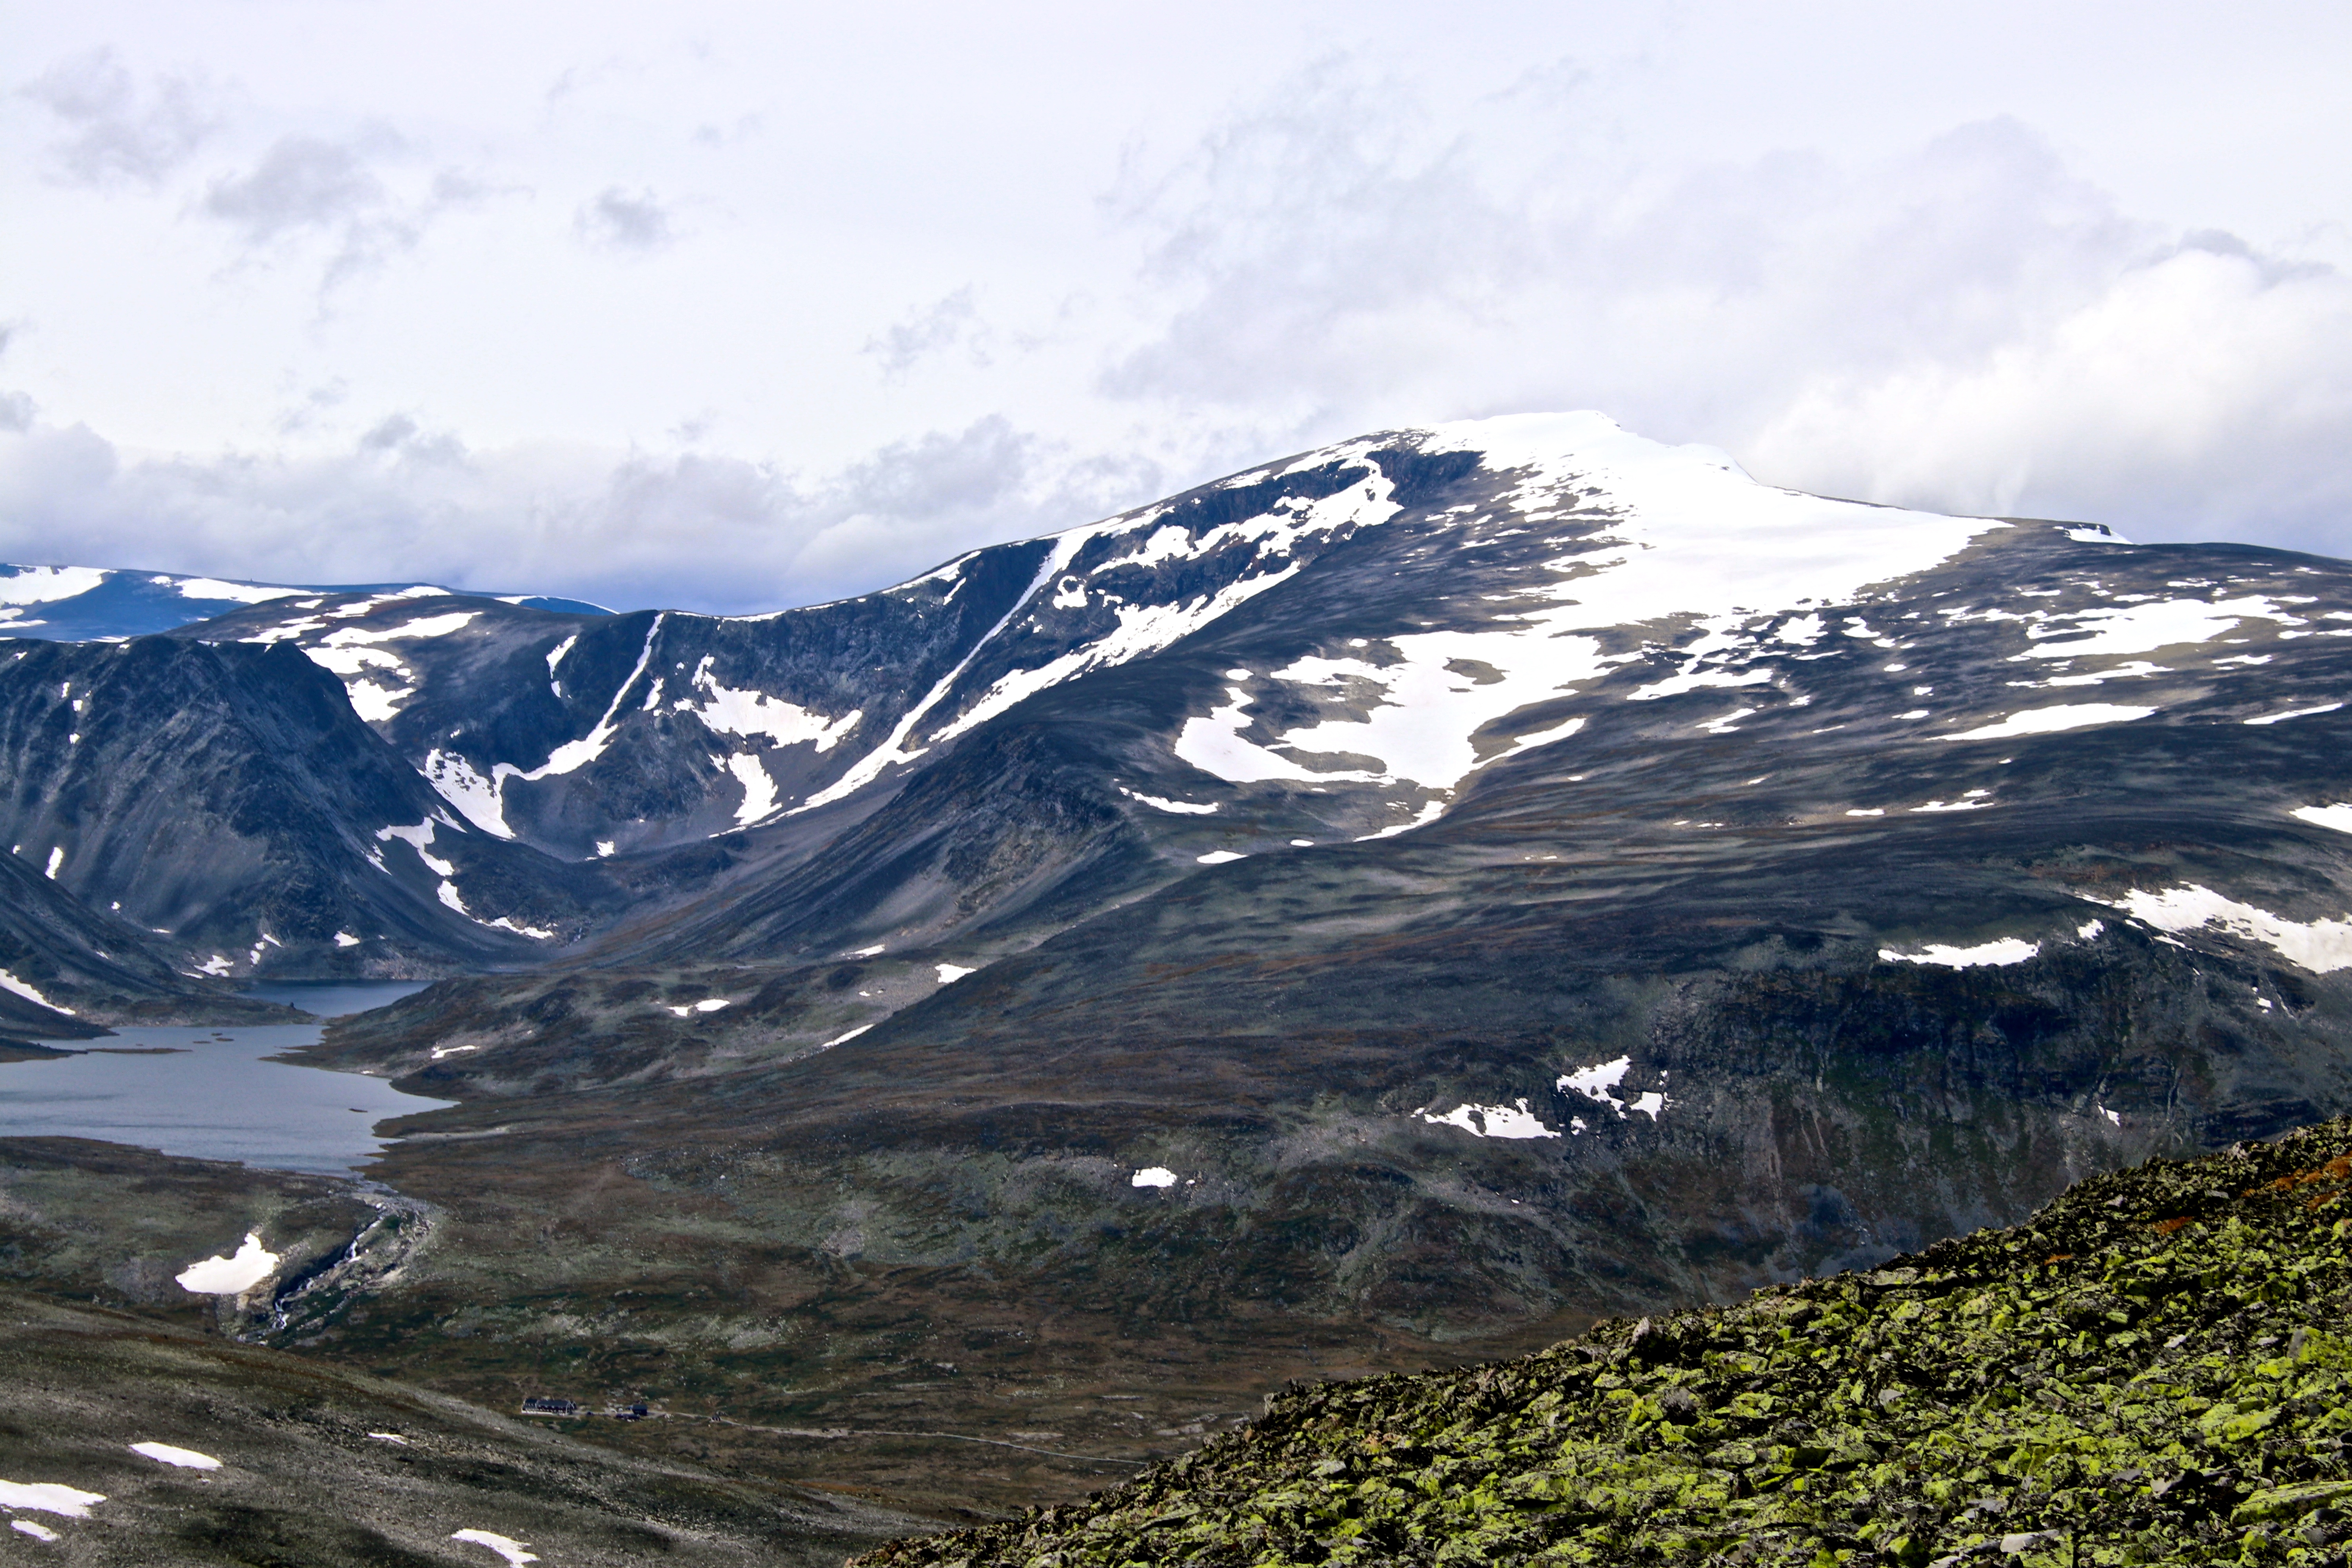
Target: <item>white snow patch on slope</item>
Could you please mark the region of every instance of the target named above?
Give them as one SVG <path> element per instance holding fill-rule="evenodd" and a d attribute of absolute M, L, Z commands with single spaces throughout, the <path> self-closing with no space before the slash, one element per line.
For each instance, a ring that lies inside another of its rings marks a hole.
<path fill-rule="evenodd" d="M 1139 802 L 1169 813 L 1181 815 L 1206 815 L 1215 813 L 1219 808 L 1219 803 L 1198 804 L 1168 800 L 1120 787 L 1119 792 Z"/>
<path fill-rule="evenodd" d="M 145 1441 L 129 1445 L 130 1450 L 160 1463 L 178 1468 L 203 1469 L 219 1469 L 223 1464 L 217 1458 L 201 1452 L 161 1442 Z"/>
<path fill-rule="evenodd" d="M 540 1561 L 537 1555 L 526 1550 L 528 1544 L 500 1534 L 478 1529 L 466 1529 L 455 1532 L 448 1538 L 456 1542 L 484 1546 L 501 1557 L 513 1568 Z"/>
<path fill-rule="evenodd" d="M 252 605 L 299 595 L 308 591 L 300 588 L 238 583 L 203 577 L 175 579 L 166 576 L 156 576 L 150 579 L 153 584 L 172 586 L 182 597 L 205 601 L 226 601 Z"/>
<path fill-rule="evenodd" d="M 2030 628 L 2028 635 L 2037 640 L 2030 654 L 2035 658 L 2137 654 L 2176 646 L 2208 642 L 2252 617 L 2294 626 L 2306 624 L 2263 596 L 2253 595 L 2221 601 L 2179 599 L 2097 608 L 2053 616 L 2048 624 Z"/>
<path fill-rule="evenodd" d="M 576 644 L 578 639 L 576 633 L 566 637 L 546 654 L 546 660 L 551 679 L 563 658 Z"/>
<path fill-rule="evenodd" d="M 181 1288 L 192 1293 L 238 1295 L 272 1276 L 281 1258 L 265 1248 L 257 1232 L 249 1232 L 234 1256 L 214 1256 L 191 1264 L 174 1278 Z"/>
<path fill-rule="evenodd" d="M 711 1014 L 731 1005 L 731 998 L 708 998 L 692 1004 L 671 1005 L 667 1009 L 681 1018 L 693 1014 Z"/>
<path fill-rule="evenodd" d="M 53 846 L 47 862 L 45 875 L 47 879 L 56 879 L 66 857 L 64 847 Z"/>
<path fill-rule="evenodd" d="M 0 989 L 4 989 L 49 1010 L 67 1016 L 76 1016 L 73 1010 L 51 1002 L 37 989 L 29 984 L 19 979 L 7 970 L 0 968 Z"/>
<path fill-rule="evenodd" d="M 1424 826 L 1437 819 L 1446 807 L 1444 801 L 1432 801 L 1425 804 L 1416 816 L 1406 822 L 1391 826 L 1369 834 L 1357 836 L 1354 842 L 1366 842 L 1396 837 Z"/>
<path fill-rule="evenodd" d="M 105 1495 L 83 1491 L 58 1483 L 22 1483 L 0 1479 L 0 1507 L 46 1512 L 71 1519 L 88 1518 L 90 1506 L 106 1500 Z"/>
<path fill-rule="evenodd" d="M 1215 850 L 1196 857 L 1197 863 L 1206 866 L 1213 866 L 1229 863 L 1247 858 L 1246 854 L 1226 850 Z"/>
<path fill-rule="evenodd" d="M 2005 966 L 2024 963 L 2038 955 L 2039 944 L 2011 938 L 1965 948 L 1948 944 L 1928 944 L 1920 952 L 1906 953 L 1886 947 L 1878 951 L 1881 961 L 1939 965 L 1957 969 L 1977 966 Z"/>
<path fill-rule="evenodd" d="M 1413 1112 L 1425 1123 L 1455 1126 L 1476 1136 L 1511 1140 L 1527 1140 L 1560 1137 L 1561 1133 L 1544 1125 L 1529 1109 L 1528 1100 L 1521 1098 L 1512 1105 L 1484 1106 L 1467 1103 L 1443 1116 L 1431 1114 L 1426 1107 Z"/>
<path fill-rule="evenodd" d="M 58 1532 L 47 1527 L 28 1520 L 11 1520 L 11 1529 L 40 1541 L 52 1542 L 61 1539 Z"/>
<path fill-rule="evenodd" d="M 430 854 L 429 847 L 435 840 L 436 824 L 429 819 L 413 826 L 389 826 L 377 831 L 375 836 L 379 840 L 387 842 L 397 839 L 410 843 L 424 864 L 437 876 L 446 879 L 455 875 L 455 864 Z"/>
<path fill-rule="evenodd" d="M 942 963 L 935 966 L 939 982 L 942 984 L 951 984 L 977 972 L 975 968 Z"/>
<path fill-rule="evenodd" d="M 1626 1120 L 1633 1111 L 1645 1114 L 1654 1122 L 1675 1103 L 1662 1090 L 1649 1090 L 1637 1095 L 1630 1103 L 1610 1091 L 1620 1087 L 1631 1065 L 1630 1057 L 1623 1057 L 1561 1075 L 1555 1082 L 1560 1092 L 1575 1092 L 1614 1110 L 1620 1120 Z M 1586 1130 L 1580 1119 L 1571 1119 L 1571 1132 L 1580 1133 Z"/>
<path fill-rule="evenodd" d="M 720 684 L 711 671 L 716 655 L 704 655 L 688 682 L 708 699 L 699 707 L 688 698 L 673 702 L 673 710 L 694 713 L 711 731 L 743 736 L 763 736 L 778 746 L 813 742 L 818 753 L 828 752 L 863 720 L 862 709 L 833 720 L 804 708 L 753 689 L 730 688 Z"/>
<path fill-rule="evenodd" d="M 2295 808 L 2291 815 L 2299 819 L 2346 833 L 2352 833 L 2352 803 Z"/>
<path fill-rule="evenodd" d="M 749 826 L 773 813 L 779 805 L 775 782 L 759 757 L 749 753 L 736 753 L 727 758 L 728 770 L 743 788 L 744 797 L 736 809 L 735 818 L 740 826 Z"/>
<path fill-rule="evenodd" d="M 1138 1169 L 1130 1178 L 1130 1185 L 1139 1188 L 1165 1188 L 1174 1185 L 1178 1178 L 1171 1169 L 1159 1166 Z"/>
<path fill-rule="evenodd" d="M 2248 719 L 2242 722 L 2248 725 L 2263 726 L 2289 720 L 2336 711 L 2346 705 L 2339 701 L 2313 707 Z"/>
<path fill-rule="evenodd" d="M 510 839 L 515 836 L 504 818 L 501 793 L 495 783 L 476 772 L 469 760 L 460 754 L 435 750 L 428 751 L 422 772 L 436 792 L 478 827 L 500 838 Z"/>
<path fill-rule="evenodd" d="M 2144 923 L 2171 933 L 2213 927 L 2233 935 L 2268 945 L 2290 962 L 2311 972 L 2324 973 L 2352 967 L 2352 917 L 2302 922 L 2289 921 L 2257 907 L 2233 900 L 2201 885 L 2190 884 L 2159 892 L 2135 890 L 2120 900 L 2093 900 L 2124 910 Z"/>
<path fill-rule="evenodd" d="M 34 566 L 16 568 L 11 574 L 0 575 L 0 605 L 25 605 L 48 603 L 78 596 L 103 585 L 106 574 L 100 568 Z"/>
<path fill-rule="evenodd" d="M 2054 705 L 2014 712 L 1995 722 L 1968 731 L 1939 737 L 1946 741 L 2003 738 L 2060 731 L 2085 726 L 2135 721 L 2158 712 L 2156 707 L 2095 703 Z"/>

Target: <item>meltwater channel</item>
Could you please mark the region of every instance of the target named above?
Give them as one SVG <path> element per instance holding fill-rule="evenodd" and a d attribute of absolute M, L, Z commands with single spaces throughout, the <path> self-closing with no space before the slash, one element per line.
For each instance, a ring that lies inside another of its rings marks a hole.
<path fill-rule="evenodd" d="M 445 1108 L 453 1102 L 406 1094 L 374 1078 L 266 1059 L 320 1040 L 322 1023 L 259 1026 L 179 1027 L 126 1026 L 101 1040 L 47 1042 L 78 1055 L 37 1061 L 0 1064 L 0 1136 L 86 1138 L 149 1148 L 173 1155 L 239 1162 L 259 1167 L 330 1174 L 352 1173 L 388 1143 L 373 1131 L 381 1120 Z M 261 986 L 249 994 L 300 1008 L 322 1019 L 380 1006 L 423 988 L 420 983 Z"/>

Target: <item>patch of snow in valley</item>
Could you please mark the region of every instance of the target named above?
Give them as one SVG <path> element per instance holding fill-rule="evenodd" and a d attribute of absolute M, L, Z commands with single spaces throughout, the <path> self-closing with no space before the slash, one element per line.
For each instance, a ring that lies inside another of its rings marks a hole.
<path fill-rule="evenodd" d="M 867 1032 L 876 1026 L 868 1024 L 854 1027 L 830 1040 L 824 1042 L 817 1048 L 828 1049 L 847 1042 Z"/>
<path fill-rule="evenodd" d="M 37 1522 L 26 1520 L 11 1520 L 11 1529 L 42 1542 L 52 1542 L 61 1539 L 58 1532 Z"/>
<path fill-rule="evenodd" d="M 935 965 L 938 980 L 942 984 L 951 984 L 977 972 L 975 968 L 942 963 Z"/>
<path fill-rule="evenodd" d="M 55 847 L 50 851 L 45 871 L 46 878 L 52 880 L 56 879 L 65 859 L 65 851 L 62 847 Z"/>
<path fill-rule="evenodd" d="M 73 1010 L 49 1001 L 37 988 L 16 976 L 5 969 L 0 967 L 0 988 L 68 1017 L 77 1016 Z"/>
<path fill-rule="evenodd" d="M 107 1500 L 104 1494 L 82 1491 L 58 1483 L 22 1483 L 0 1479 L 0 1507 L 48 1513 L 70 1519 L 88 1519 L 89 1507 Z"/>
<path fill-rule="evenodd" d="M 1939 965 L 1957 969 L 1978 966 L 2008 966 L 2030 961 L 2039 953 L 2039 944 L 2008 937 L 1971 947 L 1930 943 L 1918 952 L 1907 954 L 1887 947 L 1878 950 L 1881 961 Z"/>
<path fill-rule="evenodd" d="M 2200 885 L 2189 884 L 2158 892 L 2136 890 L 2118 900 L 2091 900 L 2124 910 L 2141 922 L 2168 933 L 2211 928 L 2269 946 L 2297 966 L 2320 974 L 2352 967 L 2352 918 L 2297 922 L 2233 900 Z"/>
<path fill-rule="evenodd" d="M 1643 1091 L 1629 1103 L 1611 1091 L 1619 1088 L 1631 1067 L 1630 1056 L 1561 1074 L 1555 1084 L 1559 1091 L 1577 1093 L 1592 1101 L 1611 1107 L 1620 1120 L 1625 1120 L 1633 1110 L 1644 1113 L 1656 1122 L 1662 1112 L 1675 1103 L 1661 1090 Z M 1580 1125 L 1572 1125 L 1572 1131 L 1580 1132 L 1584 1130 Z"/>
<path fill-rule="evenodd" d="M 2136 721 L 2158 711 L 2155 707 L 2096 703 L 2093 704 L 2063 704 L 2017 711 L 1993 722 L 1972 730 L 1941 736 L 1946 741 L 2004 738 L 2061 731 L 2086 726 Z"/>
<path fill-rule="evenodd" d="M 1196 857 L 1197 863 L 1206 866 L 1214 866 L 1233 862 L 1247 858 L 1244 853 L 1226 850 L 1215 850 Z"/>
<path fill-rule="evenodd" d="M 1153 1166 L 1137 1170 L 1130 1178 L 1130 1185 L 1139 1188 L 1165 1188 L 1174 1185 L 1178 1178 L 1171 1168 Z"/>
<path fill-rule="evenodd" d="M 566 637 L 546 654 L 546 661 L 551 680 L 563 658 L 576 644 L 578 639 L 576 633 Z M 556 694 L 561 696 L 560 688 Z"/>
<path fill-rule="evenodd" d="M 1442 1116 L 1432 1114 L 1426 1107 L 1412 1112 L 1427 1124 L 1455 1126 L 1476 1136 L 1511 1140 L 1527 1140 L 1561 1137 L 1560 1132 L 1545 1126 L 1530 1110 L 1528 1100 L 1522 1098 L 1511 1105 L 1485 1106 L 1466 1103 Z"/>
<path fill-rule="evenodd" d="M 222 1468 L 222 1462 L 215 1458 L 198 1451 L 156 1441 L 144 1441 L 129 1445 L 130 1451 L 171 1467 L 210 1470 Z"/>
<path fill-rule="evenodd" d="M 265 1248 L 257 1232 L 249 1232 L 234 1256 L 214 1256 L 191 1264 L 174 1278 L 182 1289 L 192 1293 L 227 1295 L 239 1295 L 269 1278 L 277 1268 L 281 1257 Z"/>
<path fill-rule="evenodd" d="M 725 1008 L 731 1005 L 731 998 L 709 998 L 691 1004 L 668 1005 L 667 1010 L 682 1019 L 692 1014 L 710 1014 Z"/>
<path fill-rule="evenodd" d="M 497 1553 L 514 1568 L 540 1561 L 536 1555 L 525 1549 L 528 1544 L 501 1534 L 478 1529 L 466 1529 L 455 1532 L 448 1538 L 455 1542 L 483 1546 Z"/>

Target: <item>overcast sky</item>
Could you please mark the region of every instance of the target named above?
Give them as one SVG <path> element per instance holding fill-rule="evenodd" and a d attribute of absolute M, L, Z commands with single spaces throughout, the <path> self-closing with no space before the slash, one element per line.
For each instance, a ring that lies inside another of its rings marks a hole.
<path fill-rule="evenodd" d="M 2313 4 L 1411 4 L 766 5 L 1 0 L 0 561 L 145 566 L 281 581 L 415 580 L 724 611 L 776 607 L 878 587 L 971 546 L 1083 521 L 1265 458 L 1372 429 L 1509 411 L 1594 407 L 1655 438 L 1717 444 L 1770 483 L 1943 510 L 2099 519 L 2138 539 L 2222 538 L 2352 552 L 2352 7 Z"/>

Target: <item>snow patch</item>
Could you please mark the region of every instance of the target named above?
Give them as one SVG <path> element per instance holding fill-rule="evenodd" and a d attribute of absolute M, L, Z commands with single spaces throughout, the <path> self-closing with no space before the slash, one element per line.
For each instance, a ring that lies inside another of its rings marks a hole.
<path fill-rule="evenodd" d="M 855 1027 L 824 1043 L 818 1049 L 828 1049 L 849 1041 L 867 1032 L 876 1026 L 869 1024 Z"/>
<path fill-rule="evenodd" d="M 2290 814 L 2296 818 L 2341 832 L 2352 833 L 2352 803 L 2299 807 Z"/>
<path fill-rule="evenodd" d="M 174 1467 L 206 1470 L 222 1468 L 222 1461 L 201 1452 L 160 1442 L 145 1441 L 129 1445 L 130 1450 L 157 1462 Z"/>
<path fill-rule="evenodd" d="M 36 987 L 16 976 L 6 969 L 0 969 L 0 988 L 65 1016 L 76 1016 L 74 1010 L 51 1002 Z"/>
<path fill-rule="evenodd" d="M 1442 1116 L 1432 1114 L 1426 1107 L 1413 1111 L 1426 1124 L 1455 1126 L 1476 1136 L 1515 1140 L 1527 1140 L 1561 1137 L 1559 1131 L 1546 1127 L 1530 1110 L 1528 1100 L 1521 1098 L 1512 1105 L 1484 1106 L 1466 1103 Z"/>
<path fill-rule="evenodd" d="M 1214 813 L 1220 809 L 1220 803 L 1198 804 L 1168 800 L 1120 787 L 1119 792 L 1133 799 L 1164 812 L 1181 815 L 1206 815 Z"/>
<path fill-rule="evenodd" d="M 1946 944 L 1929 944 L 1917 953 L 1904 953 L 1888 947 L 1878 950 L 1881 961 L 1939 965 L 1957 969 L 1977 966 L 2008 966 L 2026 962 L 2037 956 L 2040 944 L 2009 937 L 1968 948 Z"/>
<path fill-rule="evenodd" d="M 1177 1180 L 1176 1174 L 1167 1167 L 1154 1166 L 1139 1169 L 1130 1177 L 1130 1185 L 1139 1188 L 1165 1188 L 1174 1185 Z"/>
<path fill-rule="evenodd" d="M 497 1553 L 513 1568 L 540 1561 L 537 1555 L 526 1550 L 528 1544 L 500 1534 L 478 1529 L 467 1529 L 453 1532 L 449 1539 L 455 1542 L 481 1545 Z"/>
<path fill-rule="evenodd" d="M 206 601 L 226 601 L 251 605 L 296 596 L 306 591 L 300 588 L 237 583 L 203 577 L 176 579 L 158 575 L 150 580 L 154 584 L 173 586 L 181 597 Z"/>
<path fill-rule="evenodd" d="M 240 1248 L 232 1256 L 214 1256 L 191 1264 L 175 1278 L 178 1284 L 190 1293 L 240 1295 L 273 1275 L 281 1257 L 264 1248 L 257 1232 L 248 1232 Z"/>
<path fill-rule="evenodd" d="M 2096 608 L 2052 617 L 2051 623 L 2030 629 L 2028 636 L 2038 639 L 2029 657 L 2048 658 L 2146 653 L 2167 647 L 2210 641 L 2252 618 L 2299 626 L 2306 623 L 2260 595 L 2221 601 L 2181 599 Z M 2061 621 L 2074 623 L 2063 628 L 2056 625 Z"/>
<path fill-rule="evenodd" d="M 106 1500 L 105 1495 L 83 1491 L 58 1483 L 20 1483 L 0 1479 L 0 1507 L 47 1512 L 68 1518 L 81 1519 L 89 1517 L 89 1507 Z"/>
<path fill-rule="evenodd" d="M 977 972 L 976 968 L 941 963 L 935 966 L 939 982 L 942 984 L 951 984 Z"/>
<path fill-rule="evenodd" d="M 360 945 L 362 939 L 353 933 L 340 931 L 334 933 L 333 942 L 338 948 L 348 948 Z"/>
<path fill-rule="evenodd" d="M 711 673 L 716 655 L 704 655 L 688 682 L 708 700 L 698 706 L 683 698 L 673 703 L 673 710 L 692 713 L 711 731 L 741 736 L 762 736 L 777 746 L 813 743 L 817 753 L 827 752 L 863 721 L 863 710 L 855 710 L 837 719 L 828 719 L 807 709 L 756 690 L 726 687 Z"/>
<path fill-rule="evenodd" d="M 1206 866 L 1214 866 L 1232 862 L 1247 858 L 1244 853 L 1226 850 L 1216 850 L 1196 857 L 1197 863 Z"/>
<path fill-rule="evenodd" d="M 410 843 L 424 865 L 436 876 L 446 879 L 455 875 L 455 864 L 430 854 L 429 847 L 435 841 L 436 824 L 429 819 L 413 826 L 389 826 L 378 830 L 375 836 L 379 841 L 388 842 L 396 839 Z"/>
<path fill-rule="evenodd" d="M 48 857 L 44 875 L 49 879 L 56 879 L 65 859 L 65 849 L 61 847 L 53 847 Z"/>
<path fill-rule="evenodd" d="M 740 826 L 748 826 L 772 814 L 779 807 L 775 782 L 759 757 L 749 753 L 738 753 L 728 757 L 728 770 L 743 788 L 744 797 L 736 809 L 735 819 Z"/>
<path fill-rule="evenodd" d="M 2323 714 L 2338 710 L 2346 705 L 2339 701 L 2313 707 L 2249 719 L 2243 721 L 2246 725 L 2263 726 L 2298 718 Z"/>
<path fill-rule="evenodd" d="M 1941 736 L 1946 741 L 1999 738 L 2055 732 L 2085 726 L 2136 721 L 2158 711 L 2155 707 L 2096 703 L 2051 706 L 2014 712 L 1993 723 L 1965 731 Z"/>
<path fill-rule="evenodd" d="M 731 998 L 710 998 L 690 1004 L 669 1005 L 667 1010 L 682 1018 L 693 1014 L 710 1014 L 725 1008 L 731 1005 Z"/>
<path fill-rule="evenodd" d="M 103 585 L 107 574 L 103 570 L 82 567 L 30 566 L 15 568 L 6 574 L 0 574 L 0 605 L 26 605 L 49 603 L 79 596 Z"/>
<path fill-rule="evenodd" d="M 56 1542 L 61 1538 L 58 1532 L 37 1522 L 26 1520 L 11 1520 L 11 1529 L 44 1542 Z M 2 1487 L 7 1483 L 0 1483 Z"/>
<path fill-rule="evenodd" d="M 2352 967 L 2352 917 L 2302 922 L 2289 921 L 2257 907 L 2233 900 L 2206 887 L 2191 884 L 2158 892 L 2136 890 L 2120 900 L 2092 900 L 2124 910 L 2144 923 L 2170 933 L 2213 927 L 2232 935 L 2268 945 L 2290 962 L 2315 973 L 2324 973 Z"/>

